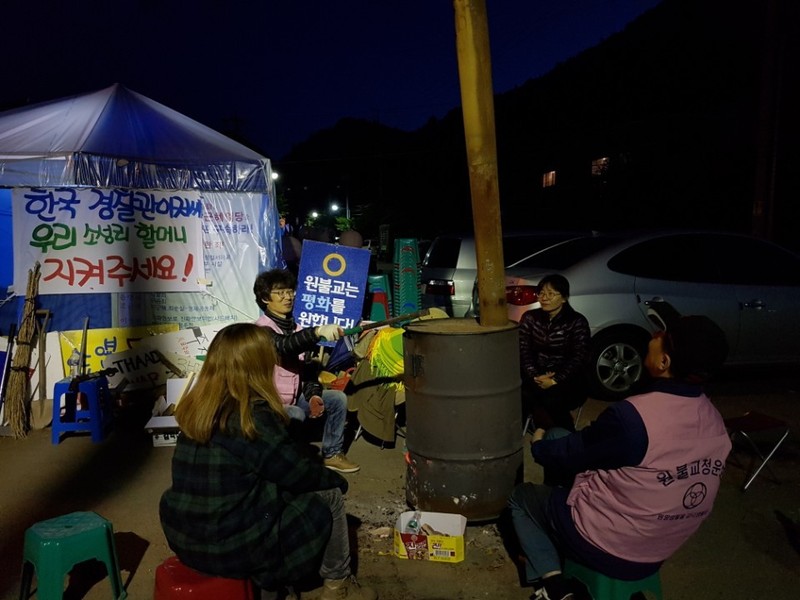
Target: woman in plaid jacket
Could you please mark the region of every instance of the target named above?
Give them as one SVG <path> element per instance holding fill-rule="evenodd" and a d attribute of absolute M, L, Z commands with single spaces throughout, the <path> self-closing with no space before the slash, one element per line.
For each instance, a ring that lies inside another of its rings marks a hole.
<path fill-rule="evenodd" d="M 376 599 L 374 590 L 360 587 L 351 574 L 348 535 L 343 496 L 348 487 L 347 480 L 310 457 L 289 435 L 286 427 L 288 419 L 274 386 L 272 365 L 276 363 L 275 349 L 267 329 L 241 322 L 221 329 L 213 339 L 196 383 L 177 406 L 175 415 L 181 429 L 172 463 L 172 485 L 160 499 L 161 524 L 171 548 L 185 565 L 207 574 L 231 578 L 250 578 L 270 594 L 265 597 L 277 598 L 277 589 L 318 573 L 324 580 L 323 600 L 337 598 Z"/>

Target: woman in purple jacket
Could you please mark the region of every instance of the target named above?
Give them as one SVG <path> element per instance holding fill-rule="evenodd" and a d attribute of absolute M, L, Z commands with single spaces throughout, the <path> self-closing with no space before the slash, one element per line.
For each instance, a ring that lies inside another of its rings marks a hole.
<path fill-rule="evenodd" d="M 637 580 L 653 574 L 698 528 L 711 511 L 731 443 L 722 418 L 702 389 L 703 382 L 726 360 L 728 348 L 723 331 L 706 316 L 676 317 L 651 339 L 644 364 L 653 380 L 648 391 L 611 405 L 591 425 L 572 433 L 559 429 L 534 431 L 531 449 L 534 458 L 548 473 L 574 477 L 572 484 L 561 488 L 524 482 L 513 491 L 509 503 L 512 520 L 526 559 L 526 579 L 537 588 L 534 598 L 564 600 L 575 598 L 573 582 L 561 578 L 561 560 L 565 556 L 616 579 Z"/>
<path fill-rule="evenodd" d="M 587 396 L 587 380 L 586 371 L 590 339 L 590 331 L 587 319 L 571 307 L 568 301 L 570 293 L 569 281 L 563 276 L 556 273 L 544 277 L 539 284 L 539 301 L 541 308 L 528 311 L 521 318 L 519 326 L 520 360 L 522 375 L 522 389 L 524 410 L 531 414 L 536 426 L 546 429 L 556 426 L 570 430 L 574 429 L 570 411 L 584 404 Z"/>

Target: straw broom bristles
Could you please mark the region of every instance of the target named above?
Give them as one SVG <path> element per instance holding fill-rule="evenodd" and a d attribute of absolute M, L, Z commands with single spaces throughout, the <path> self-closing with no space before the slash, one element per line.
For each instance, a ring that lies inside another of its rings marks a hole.
<path fill-rule="evenodd" d="M 32 345 L 36 327 L 35 314 L 35 305 L 40 275 L 40 263 L 36 262 L 33 270 L 29 270 L 28 280 L 21 324 L 18 333 L 16 351 L 13 358 L 7 391 L 7 416 L 15 438 L 25 437 L 30 428 L 28 411 L 26 403 L 30 395 L 30 386 L 29 371 L 32 352 Z"/>

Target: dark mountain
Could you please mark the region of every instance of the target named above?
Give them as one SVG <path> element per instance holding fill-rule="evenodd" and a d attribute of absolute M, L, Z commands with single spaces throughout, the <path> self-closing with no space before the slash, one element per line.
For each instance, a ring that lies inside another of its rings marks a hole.
<path fill-rule="evenodd" d="M 795 170 L 799 127 L 795 110 L 800 72 L 797 68 L 800 4 L 789 0 L 745 0 L 735 5 L 723 0 L 665 0 L 616 35 L 556 67 L 550 73 L 495 97 L 496 128 L 501 202 L 504 226 L 617 228 L 661 225 L 718 227 L 757 232 L 796 247 L 798 209 L 794 200 L 800 187 Z M 285 177 L 283 189 L 292 211 L 301 212 L 315 204 L 321 207 L 334 194 L 345 194 L 365 236 L 376 236 L 378 223 L 390 223 L 397 234 L 425 238 L 445 230 L 471 228 L 472 222 L 461 109 L 455 109 L 441 120 L 432 120 L 415 132 L 404 132 L 357 120 L 344 120 L 295 147 L 276 167 Z M 543 187 L 545 173 L 554 171 L 555 185 Z"/>

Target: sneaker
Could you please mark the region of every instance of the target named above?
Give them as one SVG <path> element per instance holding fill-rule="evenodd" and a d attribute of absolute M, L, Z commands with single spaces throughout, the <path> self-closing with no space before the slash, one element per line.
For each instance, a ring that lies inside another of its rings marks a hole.
<path fill-rule="evenodd" d="M 348 460 L 344 453 L 341 452 L 330 457 L 324 459 L 323 463 L 325 467 L 343 473 L 352 473 L 360 470 L 360 466 Z"/>
<path fill-rule="evenodd" d="M 377 593 L 371 588 L 361 586 L 353 575 L 340 579 L 325 579 L 323 592 L 319 600 L 377 600 Z"/>
<path fill-rule="evenodd" d="M 543 580 L 540 588 L 536 590 L 535 594 L 531 598 L 531 600 L 575 600 L 576 597 L 571 586 L 570 586 L 561 575 L 556 575 Z"/>

